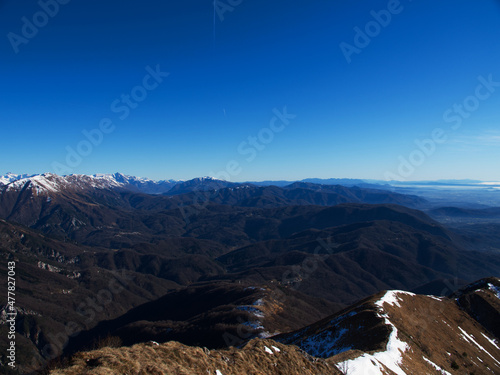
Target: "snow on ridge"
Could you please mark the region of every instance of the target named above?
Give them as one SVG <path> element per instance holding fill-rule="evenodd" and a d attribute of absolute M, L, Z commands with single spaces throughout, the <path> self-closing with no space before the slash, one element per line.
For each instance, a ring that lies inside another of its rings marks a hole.
<path fill-rule="evenodd" d="M 6 185 L 10 183 L 14 182 L 18 180 L 27 178 L 35 176 L 34 174 L 14 174 L 9 172 L 7 174 L 0 176 L 0 185 Z"/>
<path fill-rule="evenodd" d="M 337 363 L 335 366 L 341 371 L 346 371 L 343 373 L 347 373 L 351 375 L 367 375 L 365 374 L 374 375 L 384 375 L 385 371 L 379 362 L 374 360 L 371 355 L 367 354 L 363 354 L 363 355 L 355 359 Z"/>
<path fill-rule="evenodd" d="M 104 175 L 100 177 L 94 175 L 90 176 L 88 175 L 84 175 L 72 174 L 74 175 L 65 176 L 66 179 L 76 186 L 83 189 L 89 186 L 89 185 L 94 188 L 101 188 L 120 187 L 124 185 L 118 182 L 113 178 L 109 175 Z"/>
<path fill-rule="evenodd" d="M 244 305 L 245 306 L 237 306 L 236 309 L 248 312 L 254 316 L 259 318 L 263 318 L 264 317 L 264 313 L 259 309 L 256 308 L 252 306 L 248 306 Z"/>
<path fill-rule="evenodd" d="M 428 363 L 437 370 L 440 374 L 447 375 L 452 375 L 452 374 L 443 369 L 425 357 L 423 356 L 424 361 Z"/>
<path fill-rule="evenodd" d="M 383 308 L 383 303 L 387 303 L 392 306 L 402 307 L 399 303 L 400 299 L 397 294 L 403 294 L 411 296 L 415 296 L 415 294 L 410 292 L 398 290 L 389 290 L 391 291 L 387 291 L 383 297 L 375 303 L 375 305 L 381 308 Z"/>
<path fill-rule="evenodd" d="M 36 188 L 38 193 L 39 189 L 47 191 L 56 192 L 60 191 L 61 187 L 66 184 L 63 178 L 56 175 L 50 174 L 45 174 L 32 177 L 29 179 Z"/>
<path fill-rule="evenodd" d="M 340 341 L 349 330 L 345 328 L 340 328 L 335 331 L 335 333 L 331 330 L 327 329 L 319 333 L 308 337 L 300 342 L 300 347 L 309 354 L 313 356 L 326 358 L 352 349 L 352 347 L 337 347 Z"/>
<path fill-rule="evenodd" d="M 165 182 L 165 180 L 157 181 L 148 178 L 126 175 L 118 172 L 113 174 L 96 174 L 89 176 L 97 179 L 110 181 L 118 183 L 127 184 L 134 183 L 158 183 Z M 173 180 L 169 180 L 170 183 Z"/>
<path fill-rule="evenodd" d="M 402 370 L 400 366 L 402 362 L 402 354 L 409 349 L 409 345 L 398 338 L 398 330 L 385 316 L 386 323 L 392 327 L 392 331 L 388 340 L 385 351 L 378 352 L 371 354 L 366 353 L 359 357 L 336 364 L 338 369 L 349 368 L 349 375 L 363 375 L 367 374 L 382 375 L 386 373 L 383 366 L 389 369 L 397 375 L 406 375 L 405 371 Z"/>
<path fill-rule="evenodd" d="M 301 339 L 297 345 L 309 354 L 318 357 L 326 358 L 352 349 L 352 346 L 342 346 L 341 343 L 342 339 L 349 330 L 345 328 L 342 328 L 338 325 L 344 320 L 357 314 L 356 310 L 347 313 L 330 320 L 327 328 L 319 332 L 312 334 L 308 334 L 306 338 Z M 299 337 L 304 335 L 308 328 L 306 327 L 293 335 L 291 339 L 295 340 Z"/>
<path fill-rule="evenodd" d="M 251 305 L 256 306 L 263 306 L 264 304 L 264 302 L 262 298 L 261 298 L 257 300 Z"/>
<path fill-rule="evenodd" d="M 151 183 L 153 184 L 165 182 L 181 182 L 184 180 L 175 180 L 171 179 L 167 180 L 153 180 L 148 178 L 126 175 L 119 173 L 109 174 L 99 173 L 91 175 L 80 174 L 58 175 L 52 173 L 32 174 L 14 174 L 10 172 L 4 175 L 0 175 L 0 185 L 6 185 L 16 181 L 30 179 L 35 177 L 44 176 L 46 177 L 51 176 L 54 178 L 73 179 L 77 178 L 80 179 L 91 179 L 102 182 L 106 181 L 113 184 L 132 183 Z M 223 181 L 212 177 L 204 177 L 201 179 L 205 179 Z"/>
<path fill-rule="evenodd" d="M 264 304 L 263 299 L 258 299 L 258 300 L 249 305 L 241 305 L 236 307 L 236 309 L 242 311 L 246 311 L 250 316 L 251 320 L 241 323 L 244 325 L 256 330 L 265 330 L 261 320 L 265 317 L 264 312 L 260 309 L 255 306 L 263 306 Z M 258 335 L 264 338 L 271 335 L 264 331 Z"/>
<path fill-rule="evenodd" d="M 440 297 L 432 295 L 427 295 L 425 296 L 435 300 L 442 302 L 444 298 L 442 297 Z"/>
<path fill-rule="evenodd" d="M 496 297 L 500 299 L 500 288 L 490 283 L 487 284 L 489 289 L 496 295 Z"/>
<path fill-rule="evenodd" d="M 17 190 L 30 187 L 35 190 L 37 194 L 47 192 L 55 192 L 59 191 L 60 186 L 62 177 L 55 175 L 47 173 L 47 174 L 38 175 L 34 175 L 29 177 L 19 179 L 12 182 L 6 185 L 6 191 Z"/>
<path fill-rule="evenodd" d="M 490 338 L 483 333 L 481 332 L 482 335 L 494 346 L 498 349 L 500 350 L 500 348 L 497 344 L 496 341 Z"/>
<path fill-rule="evenodd" d="M 20 175 L 9 173 L 3 176 L 0 175 L 0 191 L 20 191 L 23 189 L 30 189 L 35 194 L 49 195 L 55 192 L 60 192 L 69 189 L 83 190 L 95 188 L 100 189 L 123 189 L 154 194 L 161 193 L 170 189 L 174 185 L 180 182 L 176 180 L 163 180 L 157 181 L 146 178 L 125 175 L 120 173 L 87 175 L 83 174 L 72 174 L 60 176 L 52 173 L 48 173 L 29 175 L 28 174 Z"/>
<path fill-rule="evenodd" d="M 16 179 L 18 175 L 11 176 L 12 181 L 4 185 L 6 186 L 6 191 L 19 190 L 30 187 L 33 190 L 38 194 L 44 193 L 59 192 L 67 188 L 71 188 L 84 189 L 89 187 L 96 188 L 102 188 L 121 187 L 123 184 L 108 176 L 100 177 L 77 174 L 73 174 L 65 176 L 61 176 L 51 173 L 46 173 L 42 174 L 37 174 Z M 6 177 L 1 181 L 7 181 Z"/>
<path fill-rule="evenodd" d="M 204 180 L 213 181 L 228 182 L 228 181 L 217 178 L 210 176 L 205 176 L 197 178 L 201 181 L 206 181 Z"/>
<path fill-rule="evenodd" d="M 401 375 L 406 374 L 401 366 L 403 353 L 410 349 L 409 344 L 403 341 L 398 338 L 398 331 L 394 324 L 390 321 L 389 313 L 384 309 L 385 304 L 398 307 L 401 307 L 402 295 L 414 296 L 415 294 L 408 292 L 396 290 L 388 291 L 378 300 L 374 303 L 379 309 L 379 317 L 384 318 L 385 324 L 391 326 L 392 330 L 387 343 L 385 351 L 378 352 L 371 354 L 366 353 L 356 358 L 335 364 L 338 369 L 348 369 L 349 374 L 356 375 L 372 374 L 381 375 L 385 374 L 384 366 L 396 374 Z M 500 366 L 500 362 L 489 353 L 475 340 L 473 336 L 464 331 L 462 328 L 458 327 L 462 333 L 461 335 L 464 340 L 478 347 L 483 352 L 495 360 Z M 423 356 L 423 360 L 429 364 L 436 370 L 441 373 L 447 375 L 451 374 Z M 500 289 L 492 284 L 488 284 L 488 288 L 496 294 L 500 299 Z M 494 346 L 498 348 L 497 343 L 483 334 L 484 337 Z M 435 296 L 426 296 L 442 302 L 443 299 Z"/>
<path fill-rule="evenodd" d="M 402 294 L 415 296 L 415 293 L 397 290 L 392 290 L 387 292 L 379 300 L 374 303 L 379 309 L 378 316 L 384 319 L 385 324 L 391 327 L 392 329 L 387 342 L 385 351 L 376 352 L 372 354 L 366 353 L 359 357 L 336 364 L 339 369 L 345 368 L 349 368 L 349 374 L 355 375 L 376 374 L 385 375 L 384 366 L 393 372 L 398 375 L 407 375 L 400 366 L 402 362 L 402 354 L 411 347 L 406 343 L 398 338 L 398 330 L 395 326 L 389 319 L 389 315 L 384 309 L 384 304 L 386 303 L 392 306 L 401 307 L 400 303 L 402 299 L 398 296 Z"/>
<path fill-rule="evenodd" d="M 472 335 L 469 334 L 459 326 L 458 328 L 462 333 L 462 337 L 467 341 L 472 344 L 474 344 L 483 352 L 487 354 L 499 365 L 500 365 L 500 362 L 488 352 L 478 343 L 477 342 Z"/>

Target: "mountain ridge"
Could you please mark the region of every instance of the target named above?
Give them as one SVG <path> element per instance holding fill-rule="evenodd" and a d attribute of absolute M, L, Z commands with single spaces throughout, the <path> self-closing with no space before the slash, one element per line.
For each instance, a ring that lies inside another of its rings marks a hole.
<path fill-rule="evenodd" d="M 125 368 L 135 367 L 156 374 L 174 367 L 178 373 L 230 375 L 245 373 L 278 374 L 332 374 L 367 375 L 445 374 L 498 373 L 500 369 L 500 355 L 499 338 L 466 310 L 461 309 L 460 302 L 455 300 L 456 294 L 449 297 L 437 297 L 430 295 L 418 295 L 405 291 L 389 290 L 380 292 L 356 303 L 339 312 L 298 330 L 262 339 L 254 338 L 240 346 L 227 349 L 211 350 L 194 346 L 186 346 L 174 341 L 164 343 L 151 341 L 128 347 L 106 347 L 97 350 L 77 353 L 70 360 L 50 371 L 50 375 L 75 375 L 89 372 L 116 371 L 120 362 L 126 363 Z M 496 313 L 500 313 L 500 278 L 481 279 L 459 291 L 457 295 L 483 294 L 487 296 Z M 149 358 L 139 364 L 133 361 L 141 352 Z M 286 361 L 281 361 L 285 352 L 289 355 Z M 485 309 L 481 304 L 475 304 L 478 309 Z M 254 350 L 250 357 L 249 350 Z"/>
<path fill-rule="evenodd" d="M 295 182 L 286 186 L 259 186 L 235 183 L 204 177 L 177 183 L 166 181 L 164 187 L 174 190 L 168 193 L 145 194 L 141 189 L 153 189 L 157 183 L 118 174 L 89 176 L 45 174 L 18 179 L 0 186 L 0 243 L 3 265 L 14 258 L 19 268 L 19 284 L 30 286 L 21 290 L 19 319 L 20 355 L 33 357 L 40 365 L 47 357 L 43 350 L 52 344 L 62 350 L 70 338 L 56 335 L 71 321 L 78 322 L 80 344 L 99 341 L 99 332 L 106 332 L 133 346 L 136 340 L 171 340 L 217 348 L 243 342 L 251 337 L 241 334 L 243 327 L 255 337 L 302 328 L 380 290 L 456 290 L 459 284 L 500 273 L 500 255 L 495 249 L 495 235 L 488 236 L 489 251 L 483 251 L 470 231 L 464 234 L 443 225 L 427 214 L 462 215 L 471 211 L 477 217 L 479 211 L 449 209 L 421 211 L 428 203 L 419 197 L 363 187 Z M 100 311 L 88 322 L 78 307 L 80 302 L 107 290 L 118 274 L 133 281 L 109 305 L 97 307 Z M 479 292 L 461 297 L 462 307 L 485 323 L 494 324 L 495 310 L 491 294 L 486 298 Z M 390 332 L 379 317 L 375 325 L 377 332 Z M 55 311 L 58 305 L 68 309 L 67 317 Z M 198 303 L 201 311 L 191 313 L 188 307 Z M 497 209 L 487 209 L 487 216 L 497 215 Z M 449 280 L 456 280 L 449 289 Z"/>

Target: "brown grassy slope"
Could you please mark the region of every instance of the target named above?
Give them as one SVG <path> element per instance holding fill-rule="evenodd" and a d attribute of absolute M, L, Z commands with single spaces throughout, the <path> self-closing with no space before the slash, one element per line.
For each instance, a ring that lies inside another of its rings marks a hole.
<path fill-rule="evenodd" d="M 499 339 L 500 337 L 500 299 L 498 290 L 500 290 L 500 278 L 489 277 L 478 281 L 454 293 L 452 297 L 457 298 L 457 304 L 465 311 Z"/>
<path fill-rule="evenodd" d="M 178 375 L 217 374 L 217 370 L 224 375 L 260 374 L 283 375 L 341 374 L 335 367 L 327 361 L 311 357 L 296 347 L 283 345 L 270 340 L 253 339 L 242 349 L 214 350 L 210 351 L 202 348 L 185 346 L 177 342 L 170 342 L 158 345 L 154 343 L 138 344 L 131 347 L 113 348 L 105 348 L 89 352 L 78 353 L 72 360 L 69 367 L 62 369 L 56 369 L 50 372 L 51 375 L 147 375 L 161 375 L 174 374 Z"/>
<path fill-rule="evenodd" d="M 308 296 L 290 289 L 269 286 L 264 288 L 250 287 L 236 283 L 213 282 L 189 286 L 181 290 L 170 292 L 158 299 L 140 306 L 115 319 L 102 322 L 90 330 L 81 333 L 68 344 L 65 354 L 93 349 L 102 337 L 113 336 L 119 337 L 124 346 L 128 346 L 152 340 L 158 342 L 177 341 L 186 345 L 206 347 L 210 349 L 217 349 L 233 346 L 239 346 L 259 334 L 266 335 L 289 331 L 312 323 L 338 310 L 334 304 Z"/>
<path fill-rule="evenodd" d="M 500 349 L 489 341 L 485 336 L 494 339 L 495 337 L 469 315 L 458 307 L 454 300 L 448 299 L 437 300 L 427 296 L 415 295 L 417 296 L 399 295 L 402 300 L 400 308 L 388 305 L 383 306 L 389 315 L 389 319 L 398 329 L 399 338 L 409 344 L 410 348 L 403 356 L 403 367 L 415 371 L 426 368 L 429 373 L 437 373 L 435 369 L 431 372 L 433 368 L 423 358 L 423 356 L 443 369 L 453 374 L 500 374 Z M 473 341 L 465 335 L 463 331 L 472 337 Z"/>
<path fill-rule="evenodd" d="M 429 360 L 442 369 L 453 374 L 500 374 L 500 352 L 499 345 L 492 342 L 485 337 L 495 340 L 495 336 L 464 311 L 459 308 L 455 300 L 443 298 L 439 300 L 428 296 L 418 295 L 398 294 L 400 307 L 384 303 L 383 308 L 389 320 L 398 329 L 398 338 L 410 346 L 402 355 L 402 362 L 399 367 L 407 374 L 440 374 L 437 370 L 423 358 Z M 336 361 L 341 359 L 333 356 L 331 360 Z M 486 289 L 483 293 L 489 293 Z"/>
<path fill-rule="evenodd" d="M 490 310 L 500 311 L 494 307 L 499 300 L 494 290 L 485 283 L 474 283 L 473 294 L 482 296 L 481 304 L 476 304 L 472 299 L 469 311 L 473 310 L 478 315 L 473 317 L 453 298 L 438 298 L 429 296 L 395 292 L 396 300 L 393 304 L 385 302 L 380 308 L 377 303 L 386 293 L 380 293 L 317 323 L 297 331 L 275 337 L 276 340 L 285 344 L 296 345 L 310 354 L 325 358 L 335 363 L 351 360 L 364 356 L 373 359 L 374 366 L 383 366 L 384 360 L 377 362 L 382 357 L 376 353 L 386 352 L 393 325 L 397 330 L 397 339 L 407 344 L 404 353 L 392 352 L 391 358 L 403 358 L 397 366 L 407 374 L 434 374 L 440 373 L 429 361 L 451 374 L 500 374 L 500 347 L 497 336 L 481 322 L 492 323 L 483 316 L 496 317 Z M 489 285 L 500 285 L 500 279 L 489 278 Z M 355 363 L 350 361 L 351 374 L 362 374 L 353 370 Z M 484 301 L 490 301 L 486 308 Z M 477 316 L 481 316 L 483 320 L 477 320 Z M 384 316 L 391 324 L 386 324 Z M 384 373 L 393 374 L 386 369 Z"/>
<path fill-rule="evenodd" d="M 378 294 L 361 302 L 357 305 L 303 329 L 277 338 L 281 341 L 298 345 L 311 354 L 313 348 L 317 355 L 329 358 L 324 359 L 315 358 L 294 346 L 271 340 L 253 339 L 243 349 L 209 350 L 197 347 L 190 347 L 174 342 L 157 345 L 150 343 L 114 349 L 109 348 L 75 354 L 67 368 L 52 370 L 51 375 L 92 374 L 98 375 L 119 374 L 219 374 L 255 374 L 339 374 L 336 364 L 352 375 L 364 374 L 368 371 L 378 369 L 376 373 L 395 374 L 388 368 L 396 364 L 398 373 L 413 374 L 440 374 L 444 373 L 471 375 L 500 373 L 500 350 L 497 337 L 461 308 L 454 298 L 439 298 L 396 291 Z M 488 300 L 498 299 L 497 291 L 489 285 L 500 285 L 500 279 L 488 279 L 489 283 L 475 284 L 478 289 L 473 292 L 484 294 Z M 404 352 L 392 351 L 389 357 L 379 354 L 391 350 L 386 345 L 393 339 L 393 331 L 397 329 L 397 340 L 405 343 Z M 356 368 L 354 360 L 361 357 L 367 358 L 364 369 Z M 336 338 L 336 331 L 350 327 L 339 342 Z M 322 343 L 321 347 L 309 344 L 312 337 L 317 337 Z M 342 353 L 332 356 L 336 344 L 339 349 L 345 348 Z M 383 297 L 390 302 L 378 303 Z"/>
<path fill-rule="evenodd" d="M 384 322 L 384 319 L 377 314 L 378 308 L 372 303 L 378 299 L 377 297 L 370 297 L 335 314 L 313 324 L 296 331 L 276 336 L 273 338 L 285 344 L 296 345 L 300 347 L 311 355 L 324 358 L 330 357 L 337 353 L 341 353 L 350 350 L 356 350 L 360 353 L 371 351 L 377 351 L 384 350 L 385 346 L 390 334 L 391 330 Z M 376 294 L 379 298 L 382 294 Z"/>

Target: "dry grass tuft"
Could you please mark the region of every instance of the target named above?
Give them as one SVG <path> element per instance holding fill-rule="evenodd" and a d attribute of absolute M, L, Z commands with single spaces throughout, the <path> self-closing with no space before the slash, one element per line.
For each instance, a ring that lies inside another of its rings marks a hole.
<path fill-rule="evenodd" d="M 330 374 L 341 374 L 335 367 L 327 361 L 311 357 L 294 346 L 287 346 L 271 340 L 265 340 L 253 339 L 242 349 L 231 348 L 226 350 L 210 350 L 198 347 L 191 347 L 175 342 L 170 342 L 158 345 L 154 343 L 138 344 L 131 347 L 112 348 L 108 347 L 88 352 L 78 353 L 72 358 L 68 367 L 51 370 L 50 375 L 151 375 L 158 375 L 173 374 L 177 375 L 210 374 L 216 374 L 217 370 L 224 375 L 259 374 L 282 375 L 299 374 L 303 375 Z"/>

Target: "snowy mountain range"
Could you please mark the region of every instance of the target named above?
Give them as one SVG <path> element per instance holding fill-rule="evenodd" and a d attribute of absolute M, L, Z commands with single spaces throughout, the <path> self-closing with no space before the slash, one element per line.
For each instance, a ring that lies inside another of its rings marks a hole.
<path fill-rule="evenodd" d="M 82 189 L 96 188 L 103 189 L 124 189 L 139 193 L 152 194 L 163 194 L 174 195 L 188 193 L 196 191 L 210 191 L 225 188 L 235 188 L 239 186 L 274 186 L 283 187 L 295 184 L 338 185 L 348 186 L 367 185 L 363 180 L 341 179 L 306 179 L 299 182 L 291 181 L 269 181 L 240 183 L 227 181 L 208 176 L 194 178 L 190 180 L 177 180 L 171 179 L 158 181 L 146 178 L 126 175 L 120 173 L 108 174 L 96 174 L 90 175 L 76 174 L 61 176 L 52 173 L 36 174 L 18 174 L 8 173 L 0 177 L 0 187 L 8 185 L 7 190 L 21 190 L 27 188 L 32 188 L 38 193 L 54 192 L 69 188 Z"/>
<path fill-rule="evenodd" d="M 0 176 L 0 185 L 5 185 L 18 180 L 23 179 L 29 178 L 35 176 L 34 174 L 14 174 L 9 172 L 7 174 Z"/>
<path fill-rule="evenodd" d="M 300 180 L 279 180 L 249 181 L 242 183 L 231 182 L 207 176 L 203 177 L 194 178 L 190 180 L 177 180 L 173 179 L 163 180 L 155 180 L 147 178 L 127 175 L 120 173 L 112 174 L 100 174 L 86 175 L 78 174 L 63 176 L 73 181 L 80 179 L 89 181 L 89 178 L 95 180 L 97 185 L 104 185 L 108 184 L 111 187 L 122 187 L 135 191 L 151 194 L 159 194 L 167 192 L 173 187 L 179 184 L 188 183 L 188 186 L 203 183 L 210 185 L 216 183 L 227 188 L 232 185 L 244 184 L 258 186 L 275 186 L 282 187 L 296 183 L 306 183 L 320 185 L 339 185 L 351 187 L 354 186 L 370 188 L 386 189 L 392 186 L 411 187 L 431 186 L 438 187 L 459 187 L 466 188 L 483 187 L 500 189 L 500 182 L 487 182 L 476 180 L 448 180 L 426 181 L 390 181 L 363 179 L 331 178 L 326 179 L 314 178 L 308 178 Z M 47 177 L 53 175 L 52 173 L 36 174 L 15 174 L 10 172 L 0 176 L 0 186 L 9 184 L 16 181 L 30 179 L 34 177 L 43 176 Z"/>
<path fill-rule="evenodd" d="M 70 187 L 78 189 L 92 188 L 113 189 L 123 189 L 150 194 L 160 194 L 168 191 L 175 185 L 182 181 L 170 180 L 165 180 L 155 181 L 150 179 L 125 175 L 120 173 L 110 174 L 78 175 L 78 174 L 63 176 L 59 176 L 55 174 L 49 173 L 29 175 L 30 174 L 16 174 L 8 173 L 0 177 L 0 187 L 7 184 L 7 190 L 12 189 L 21 189 L 31 187 L 40 193 L 44 192 L 55 191 Z"/>

